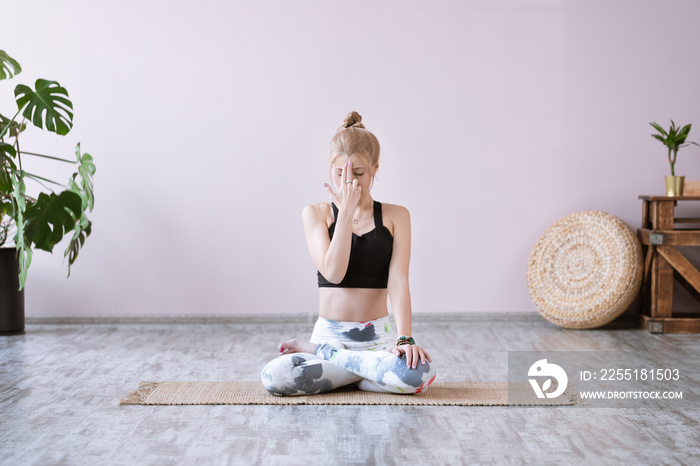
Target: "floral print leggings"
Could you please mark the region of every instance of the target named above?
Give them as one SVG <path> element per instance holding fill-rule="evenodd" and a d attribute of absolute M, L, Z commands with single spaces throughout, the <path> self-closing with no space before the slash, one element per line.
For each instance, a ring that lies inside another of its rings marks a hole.
<path fill-rule="evenodd" d="M 426 389 L 434 380 L 436 376 L 435 370 L 428 360 L 423 365 L 419 359 L 416 369 L 406 367 L 405 355 L 400 358 L 389 352 L 394 346 L 395 339 L 390 318 L 386 316 L 381 318 L 365 322 L 348 322 L 336 321 L 320 317 L 316 323 L 310 342 L 318 345 L 316 354 L 304 353 L 293 353 L 280 356 L 266 365 L 261 375 L 263 385 L 272 394 L 278 396 L 305 395 L 321 393 L 346 385 L 355 384 L 359 390 L 405 394 L 417 394 Z"/>

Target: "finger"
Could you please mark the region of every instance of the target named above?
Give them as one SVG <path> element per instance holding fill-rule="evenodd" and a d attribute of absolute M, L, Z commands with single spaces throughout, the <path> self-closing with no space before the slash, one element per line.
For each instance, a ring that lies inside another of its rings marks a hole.
<path fill-rule="evenodd" d="M 329 194 L 332 198 L 335 197 L 335 193 L 331 185 L 327 183 L 324 183 L 323 186 L 324 188 Z"/>
<path fill-rule="evenodd" d="M 330 198 L 331 202 L 337 206 L 338 204 L 336 194 L 333 190 L 330 184 L 324 183 L 324 188 L 328 194 Z"/>
<path fill-rule="evenodd" d="M 352 186 L 354 190 L 357 190 L 359 186 L 359 181 L 356 179 L 354 179 L 352 183 Z"/>
<path fill-rule="evenodd" d="M 411 367 L 412 363 L 413 354 L 408 347 L 405 349 L 406 361 L 406 367 L 409 368 Z M 401 345 L 407 347 L 410 345 Z"/>
<path fill-rule="evenodd" d="M 348 164 L 346 163 L 343 167 L 342 172 L 341 170 L 341 175 L 338 188 L 338 192 L 339 191 L 347 184 L 345 182 L 347 178 L 347 168 Z"/>
<path fill-rule="evenodd" d="M 345 181 L 348 182 L 352 182 L 352 162 L 348 162 L 347 167 L 347 171 L 346 175 L 347 177 Z"/>
<path fill-rule="evenodd" d="M 413 360 L 412 367 L 414 369 L 416 368 L 418 363 L 419 357 L 418 347 L 416 346 L 412 346 L 412 351 L 413 355 L 412 362 Z"/>
<path fill-rule="evenodd" d="M 324 183 L 324 187 L 328 194 L 331 199 L 331 200 L 335 201 L 337 199 L 336 194 L 337 194 L 333 189 L 333 188 L 330 184 Z"/>
<path fill-rule="evenodd" d="M 422 348 L 418 350 L 420 351 L 419 352 L 421 359 L 422 364 L 425 365 L 426 361 L 426 354 L 427 354 Z"/>

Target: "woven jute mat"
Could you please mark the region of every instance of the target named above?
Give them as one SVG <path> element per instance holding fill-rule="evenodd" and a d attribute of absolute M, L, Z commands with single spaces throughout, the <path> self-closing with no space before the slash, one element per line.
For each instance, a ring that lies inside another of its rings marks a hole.
<path fill-rule="evenodd" d="M 164 381 L 162 382 L 141 382 L 138 389 L 119 402 L 123 405 L 317 405 L 418 405 L 441 406 L 509 406 L 572 405 L 579 404 L 578 396 L 570 389 L 555 399 L 533 399 L 532 389 L 531 385 L 500 382 L 474 382 L 470 381 L 433 383 L 427 391 L 414 395 L 403 395 L 360 391 L 353 388 L 342 388 L 329 392 L 315 395 L 279 397 L 269 394 L 259 381 L 211 381 L 207 382 L 185 381 Z"/>

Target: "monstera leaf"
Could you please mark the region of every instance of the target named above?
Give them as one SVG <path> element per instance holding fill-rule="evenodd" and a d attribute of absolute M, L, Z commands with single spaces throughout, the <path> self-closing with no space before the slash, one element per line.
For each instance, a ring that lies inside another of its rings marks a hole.
<path fill-rule="evenodd" d="M 77 222 L 73 237 L 70 242 L 63 256 L 68 258 L 68 277 L 70 277 L 70 271 L 71 267 L 77 258 L 80 250 L 84 244 L 86 239 L 91 233 L 92 223 L 83 215 L 79 221 Z"/>
<path fill-rule="evenodd" d="M 70 268 L 77 258 L 80 250 L 91 231 L 92 224 L 84 213 L 88 210 L 92 211 L 94 203 L 93 182 L 93 176 L 96 170 L 92 157 L 88 153 L 81 154 L 80 147 L 80 142 L 76 146 L 76 152 L 77 160 L 79 165 L 78 172 L 73 175 L 69 182 L 69 190 L 80 196 L 82 204 L 82 213 L 75 225 L 73 236 L 64 254 L 68 259 L 68 275 L 70 278 Z M 76 183 L 76 177 L 80 175 L 80 184 Z"/>
<path fill-rule="evenodd" d="M 12 181 L 13 173 L 16 172 L 17 168 L 12 159 L 16 154 L 13 146 L 4 142 L 0 142 L 0 194 L 12 193 L 13 187 Z"/>
<path fill-rule="evenodd" d="M 4 136 L 7 133 L 9 137 L 14 138 L 18 137 L 20 133 L 26 129 L 26 124 L 22 123 L 18 123 L 0 114 L 0 135 Z"/>
<path fill-rule="evenodd" d="M 55 81 L 49 81 L 38 78 L 35 91 L 24 85 L 18 85 L 14 90 L 19 112 L 24 108 L 23 116 L 32 122 L 37 127 L 46 129 L 61 135 L 67 134 L 72 127 L 72 104 L 68 98 L 68 92 Z"/>
<path fill-rule="evenodd" d="M 24 171 L 19 171 L 16 177 L 12 177 L 13 189 L 12 195 L 13 201 L 13 208 L 15 212 L 14 218 L 16 226 L 16 232 L 14 241 L 17 251 L 20 269 L 19 274 L 20 290 L 23 288 L 27 277 L 27 272 L 32 260 L 31 242 L 27 239 L 25 230 L 26 224 L 24 215 L 26 212 L 26 187 L 24 183 Z"/>
<path fill-rule="evenodd" d="M 20 64 L 15 60 L 8 55 L 4 50 L 0 50 L 0 80 L 9 79 L 18 74 L 22 71 Z"/>
<path fill-rule="evenodd" d="M 91 212 L 94 206 L 93 179 L 96 169 L 93 158 L 90 154 L 86 153 L 81 154 L 80 147 L 80 143 L 77 143 L 75 151 L 78 164 L 79 164 L 78 173 L 73 175 L 72 180 L 74 182 L 76 175 L 80 174 L 81 182 L 80 186 L 82 189 L 82 193 L 73 189 L 71 190 L 78 192 L 88 202 L 83 204 L 83 210 L 89 209 Z"/>
<path fill-rule="evenodd" d="M 26 217 L 27 222 L 25 231 L 27 239 L 38 248 L 52 253 L 53 248 L 67 233 L 75 228 L 76 220 L 82 216 L 81 197 L 75 193 L 67 190 L 58 194 L 54 193 L 48 194 L 40 193 L 36 202 L 27 206 Z"/>

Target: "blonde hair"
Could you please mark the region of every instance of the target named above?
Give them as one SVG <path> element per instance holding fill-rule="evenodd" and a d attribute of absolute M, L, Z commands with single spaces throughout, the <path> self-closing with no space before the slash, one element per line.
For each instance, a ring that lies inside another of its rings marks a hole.
<path fill-rule="evenodd" d="M 336 133 L 330 141 L 330 165 L 339 156 L 343 155 L 350 156 L 354 154 L 364 156 L 369 164 L 372 171 L 379 161 L 380 147 L 378 140 L 370 131 L 366 130 L 361 117 L 357 112 L 353 111 L 346 116 L 343 123 L 338 129 Z"/>

